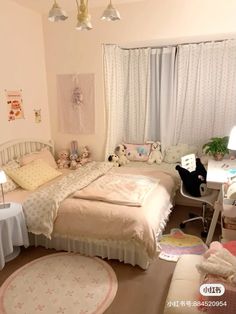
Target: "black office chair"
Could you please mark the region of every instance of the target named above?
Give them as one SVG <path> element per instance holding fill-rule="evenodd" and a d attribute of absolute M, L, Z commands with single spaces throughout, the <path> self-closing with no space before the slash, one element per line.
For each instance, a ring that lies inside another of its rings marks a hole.
<path fill-rule="evenodd" d="M 192 200 L 199 202 L 201 202 L 202 211 L 200 216 L 190 213 L 189 216 L 190 218 L 185 220 L 180 223 L 180 228 L 184 228 L 187 223 L 199 220 L 202 222 L 203 230 L 201 233 L 202 238 L 203 237 L 207 237 L 208 231 L 208 223 L 206 215 L 206 209 L 208 204 L 212 209 L 214 206 L 214 204 L 218 197 L 219 191 L 211 189 L 207 189 L 207 194 L 203 196 L 197 197 L 190 195 L 186 190 L 182 181 L 181 182 L 180 193 L 185 197 Z M 190 155 L 183 156 L 181 159 L 181 166 L 186 169 L 190 171 L 194 171 L 196 168 L 196 158 L 194 154 L 190 154 Z"/>

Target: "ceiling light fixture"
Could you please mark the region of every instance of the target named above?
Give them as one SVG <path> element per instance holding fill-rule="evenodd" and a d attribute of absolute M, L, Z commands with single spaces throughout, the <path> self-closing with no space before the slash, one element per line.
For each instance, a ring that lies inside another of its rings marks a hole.
<path fill-rule="evenodd" d="M 79 30 L 92 30 L 91 17 L 88 11 L 88 0 L 79 0 L 81 1 L 76 0 L 77 10 L 78 11 L 77 16 L 77 22 L 76 29 Z M 68 16 L 66 12 L 60 8 L 61 7 L 57 4 L 56 0 L 54 0 L 54 4 L 49 12 L 48 19 L 52 22 L 63 21 L 68 18 Z M 101 20 L 113 21 L 120 20 L 120 15 L 117 9 L 115 9 L 113 5 L 111 0 L 109 0 L 109 3 L 107 7 L 104 11 L 101 17 Z"/>
<path fill-rule="evenodd" d="M 63 21 L 67 19 L 68 17 L 67 13 L 63 10 L 60 7 L 57 3 L 56 0 L 54 0 L 54 3 L 50 11 L 49 12 L 48 16 L 48 20 L 52 22 Z"/>
<path fill-rule="evenodd" d="M 110 2 L 107 7 L 104 11 L 102 17 L 101 15 L 101 20 L 105 20 L 110 21 L 120 20 L 120 15 L 117 9 L 116 10 L 112 4 L 112 1 L 110 0 Z"/>

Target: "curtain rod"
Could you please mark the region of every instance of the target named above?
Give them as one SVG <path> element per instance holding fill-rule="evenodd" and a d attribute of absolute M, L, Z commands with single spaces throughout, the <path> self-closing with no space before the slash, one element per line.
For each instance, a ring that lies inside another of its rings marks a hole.
<path fill-rule="evenodd" d="M 236 39 L 236 38 L 227 38 L 223 39 L 214 40 L 198 41 L 188 42 L 172 44 L 154 45 L 149 45 L 133 47 L 123 47 L 119 45 L 119 47 L 123 50 L 143 49 L 146 48 L 154 48 L 152 49 L 159 48 L 176 47 L 185 45 L 194 44 L 209 43 L 214 42 L 214 43 L 227 41 L 234 40 Z"/>

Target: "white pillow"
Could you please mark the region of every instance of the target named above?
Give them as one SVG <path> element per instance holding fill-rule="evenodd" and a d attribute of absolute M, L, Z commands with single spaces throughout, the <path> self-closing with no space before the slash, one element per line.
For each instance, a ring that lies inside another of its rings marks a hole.
<path fill-rule="evenodd" d="M 187 144 L 180 143 L 175 146 L 171 146 L 166 149 L 165 151 L 164 162 L 169 163 L 174 163 L 181 162 L 181 157 L 192 153 L 197 154 L 197 152 L 198 150 L 196 146 L 191 146 Z"/>
<path fill-rule="evenodd" d="M 27 154 L 21 157 L 20 158 L 19 160 L 20 166 L 28 165 L 27 164 L 35 160 L 40 159 L 44 160 L 47 163 L 52 167 L 54 168 L 58 168 L 57 165 L 57 164 L 53 156 L 50 151 L 46 148 L 44 148 L 40 151 Z"/>
<path fill-rule="evenodd" d="M 19 163 L 17 161 L 13 160 L 12 160 L 5 165 L 0 168 L 0 170 L 4 170 L 6 174 L 7 182 L 3 184 L 3 189 L 4 193 L 7 193 L 12 191 L 19 187 L 19 185 L 10 178 L 7 174 L 7 170 L 16 169 L 20 167 Z"/>

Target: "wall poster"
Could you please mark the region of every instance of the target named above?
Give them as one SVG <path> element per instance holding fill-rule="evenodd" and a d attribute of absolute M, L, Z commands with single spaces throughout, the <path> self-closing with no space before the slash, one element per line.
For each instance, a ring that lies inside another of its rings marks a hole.
<path fill-rule="evenodd" d="M 57 99 L 59 119 L 59 131 L 64 133 L 83 134 L 93 134 L 95 131 L 95 119 L 94 96 L 94 74 L 69 74 L 65 75 L 57 75 L 57 83 L 58 99 Z"/>
<path fill-rule="evenodd" d="M 23 101 L 22 96 L 22 90 L 18 90 L 12 91 L 5 90 L 6 94 L 8 110 L 8 121 L 12 121 L 18 119 L 24 119 Z"/>

